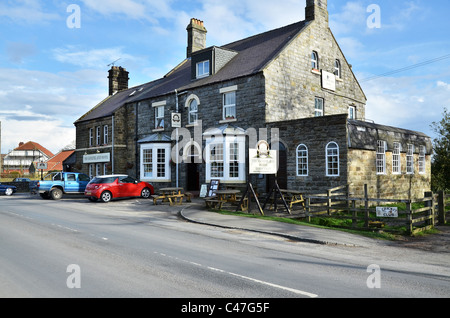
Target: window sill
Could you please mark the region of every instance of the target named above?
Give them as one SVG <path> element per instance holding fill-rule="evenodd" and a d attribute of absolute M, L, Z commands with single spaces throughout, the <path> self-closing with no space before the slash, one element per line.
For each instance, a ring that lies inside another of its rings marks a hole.
<path fill-rule="evenodd" d="M 311 73 L 318 75 L 321 75 L 321 72 L 319 70 L 315 69 L 311 69 Z"/>
<path fill-rule="evenodd" d="M 153 129 L 152 132 L 160 132 L 164 131 L 164 128 L 155 128 L 157 129 Z"/>
<path fill-rule="evenodd" d="M 235 118 L 233 119 L 224 119 L 219 121 L 219 123 L 224 123 L 235 122 L 238 120 Z"/>
<path fill-rule="evenodd" d="M 194 123 L 192 124 L 187 124 L 185 127 L 187 128 L 194 127 L 198 126 L 198 123 Z"/>

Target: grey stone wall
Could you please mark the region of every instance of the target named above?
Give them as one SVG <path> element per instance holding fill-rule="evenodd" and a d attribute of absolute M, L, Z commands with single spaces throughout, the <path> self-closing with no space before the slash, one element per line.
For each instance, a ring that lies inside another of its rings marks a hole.
<path fill-rule="evenodd" d="M 280 134 L 280 140 L 285 146 L 287 150 L 287 162 L 288 188 L 291 189 L 301 191 L 306 194 L 322 193 L 328 189 L 347 184 L 347 163 L 348 159 L 347 146 L 347 131 L 346 129 L 347 115 L 335 115 L 314 118 L 310 118 L 272 123 L 267 124 L 268 129 L 279 128 Z M 334 142 L 338 144 L 339 148 L 339 167 L 340 175 L 337 177 L 330 177 L 326 176 L 326 147 L 329 142 Z M 301 144 L 307 145 L 308 151 L 308 176 L 297 176 L 297 147 Z M 265 180 L 260 180 L 258 187 L 263 189 Z"/>
<path fill-rule="evenodd" d="M 324 98 L 324 115 L 347 114 L 349 106 L 355 106 L 357 119 L 364 119 L 366 99 L 352 71 L 329 28 L 327 23 L 321 20 L 315 20 L 296 38 L 294 38 L 284 51 L 270 63 L 265 70 L 267 103 L 266 118 L 268 122 L 289 120 L 301 118 L 314 117 L 315 97 Z M 336 92 L 322 88 L 322 77 L 320 71 L 334 72 L 334 64 L 336 59 L 340 60 L 342 77 L 336 80 Z M 311 55 L 314 50 L 319 54 L 319 71 L 312 70 L 311 61 Z"/>

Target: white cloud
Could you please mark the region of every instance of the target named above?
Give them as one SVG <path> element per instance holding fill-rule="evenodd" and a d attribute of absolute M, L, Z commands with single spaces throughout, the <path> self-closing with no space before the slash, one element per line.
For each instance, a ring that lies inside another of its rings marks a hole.
<path fill-rule="evenodd" d="M 35 141 L 52 151 L 56 152 L 74 139 L 75 127 L 72 123 L 93 107 L 107 95 L 107 84 L 104 72 L 85 70 L 71 73 L 67 72 L 57 74 L 35 71 L 11 69 L 0 69 L 0 120 L 2 124 L 2 154 L 16 147 L 20 141 Z"/>
<path fill-rule="evenodd" d="M 45 23 L 61 19 L 59 15 L 55 13 L 49 13 L 45 11 L 42 7 L 42 1 L 38 0 L 19 0 L 12 4 L 9 0 L 6 4 L 4 0 L 0 5 L 0 18 L 4 18 L 9 19 L 18 24 L 28 24 Z"/>
<path fill-rule="evenodd" d="M 137 58 L 129 54 L 125 53 L 121 47 L 98 49 L 82 50 L 81 48 L 74 46 L 67 46 L 63 48 L 57 48 L 52 50 L 53 56 L 56 60 L 62 63 L 66 63 L 74 65 L 85 68 L 99 68 L 103 69 L 110 63 L 120 58 L 122 63 L 126 60 L 136 60 Z"/>
<path fill-rule="evenodd" d="M 366 118 L 375 121 L 376 123 L 423 132 L 431 136 L 433 133 L 430 126 L 433 121 L 440 121 L 444 107 L 447 106 L 450 99 L 450 87 L 447 83 L 440 81 L 435 85 L 424 84 L 422 78 L 416 77 L 409 77 L 389 78 L 385 77 L 381 80 L 376 80 L 367 82 L 362 85 L 368 99 L 366 110 Z"/>

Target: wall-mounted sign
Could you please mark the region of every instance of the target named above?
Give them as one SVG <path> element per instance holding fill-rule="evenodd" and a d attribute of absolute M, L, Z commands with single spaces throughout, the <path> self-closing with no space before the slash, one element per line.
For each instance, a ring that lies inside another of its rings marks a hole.
<path fill-rule="evenodd" d="M 172 113 L 171 116 L 171 122 L 172 128 L 181 128 L 181 114 L 179 113 Z"/>
<path fill-rule="evenodd" d="M 376 207 L 376 216 L 379 217 L 398 217 L 398 208 L 396 207 Z"/>
<path fill-rule="evenodd" d="M 84 155 L 83 158 L 83 163 L 101 163 L 110 162 L 110 153 L 96 153 L 98 154 Z"/>
<path fill-rule="evenodd" d="M 328 89 L 334 91 L 336 90 L 336 77 L 333 73 L 327 72 L 322 70 L 322 87 L 326 89 Z"/>
<path fill-rule="evenodd" d="M 258 142 L 256 149 L 249 149 L 249 174 L 276 174 L 278 170 L 278 161 L 277 163 L 278 156 L 278 152 L 274 150 L 270 150 L 269 145 L 266 141 L 262 140 Z"/>

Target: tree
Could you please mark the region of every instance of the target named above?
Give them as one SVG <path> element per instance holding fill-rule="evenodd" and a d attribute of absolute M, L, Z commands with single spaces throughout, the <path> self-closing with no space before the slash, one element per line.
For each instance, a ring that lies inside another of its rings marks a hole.
<path fill-rule="evenodd" d="M 438 122 L 433 122 L 431 127 L 438 136 L 433 140 L 434 155 L 432 161 L 432 188 L 434 191 L 439 190 L 450 190 L 450 112 L 444 107 L 443 119 Z"/>

